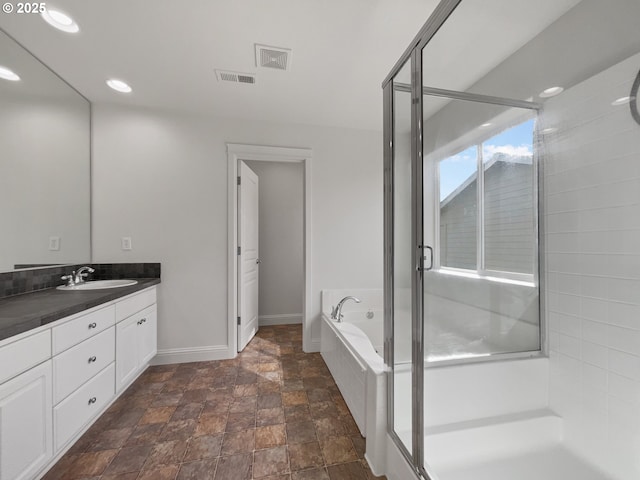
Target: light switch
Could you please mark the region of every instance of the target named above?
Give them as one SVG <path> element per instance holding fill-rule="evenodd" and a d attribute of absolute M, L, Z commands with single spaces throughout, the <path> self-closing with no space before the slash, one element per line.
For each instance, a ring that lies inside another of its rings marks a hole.
<path fill-rule="evenodd" d="M 132 250 L 132 242 L 131 237 L 122 237 L 121 240 L 121 249 L 124 250 Z"/>
<path fill-rule="evenodd" d="M 49 250 L 52 251 L 59 251 L 60 249 L 60 237 L 58 236 L 53 236 L 49 237 Z"/>

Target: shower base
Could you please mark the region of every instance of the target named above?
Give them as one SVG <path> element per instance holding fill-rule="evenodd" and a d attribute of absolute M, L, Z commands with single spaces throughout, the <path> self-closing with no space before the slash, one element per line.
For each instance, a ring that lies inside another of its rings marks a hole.
<path fill-rule="evenodd" d="M 592 480 L 611 480 L 608 476 L 571 452 L 562 444 L 562 419 L 546 409 L 427 428 L 425 438 L 425 454 L 430 466 L 429 470 L 434 473 L 434 480 L 565 480 L 569 479 Z"/>

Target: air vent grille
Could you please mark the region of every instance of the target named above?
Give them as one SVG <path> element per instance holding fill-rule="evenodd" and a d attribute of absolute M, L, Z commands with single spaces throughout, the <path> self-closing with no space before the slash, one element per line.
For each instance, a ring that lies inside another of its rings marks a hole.
<path fill-rule="evenodd" d="M 267 46 L 265 45 L 255 44 L 256 54 L 256 66 L 260 67 L 286 71 L 290 69 L 291 59 L 291 50 L 284 48 Z"/>
<path fill-rule="evenodd" d="M 215 70 L 218 81 L 231 82 L 235 83 L 256 84 L 256 76 L 253 74 L 219 70 Z"/>
<path fill-rule="evenodd" d="M 254 84 L 255 82 L 255 78 L 254 76 L 244 75 L 238 75 L 237 77 L 237 81 L 240 83 L 245 83 Z"/>

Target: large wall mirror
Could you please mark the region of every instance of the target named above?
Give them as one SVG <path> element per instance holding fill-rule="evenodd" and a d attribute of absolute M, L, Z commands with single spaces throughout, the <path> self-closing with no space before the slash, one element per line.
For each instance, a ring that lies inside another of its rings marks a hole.
<path fill-rule="evenodd" d="M 90 262 L 90 103 L 48 68 L 0 29 L 0 273 L 25 266 L 50 265 Z"/>

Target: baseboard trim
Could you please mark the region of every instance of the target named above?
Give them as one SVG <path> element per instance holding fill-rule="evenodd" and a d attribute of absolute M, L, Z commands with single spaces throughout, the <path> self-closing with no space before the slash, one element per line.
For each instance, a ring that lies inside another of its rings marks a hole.
<path fill-rule="evenodd" d="M 309 350 L 305 351 L 308 353 L 316 352 L 320 352 L 321 344 L 321 343 L 320 339 L 311 339 L 310 346 Z"/>
<path fill-rule="evenodd" d="M 215 346 L 194 347 L 188 348 L 181 348 L 158 350 L 157 355 L 151 360 L 151 365 L 159 365 L 205 361 L 220 360 L 231 358 L 229 355 L 229 349 L 227 345 L 217 345 Z"/>
<path fill-rule="evenodd" d="M 302 324 L 303 316 L 301 312 L 300 314 L 291 314 L 269 315 L 262 315 L 258 317 L 259 322 L 259 326 L 281 325 L 294 324 Z"/>

